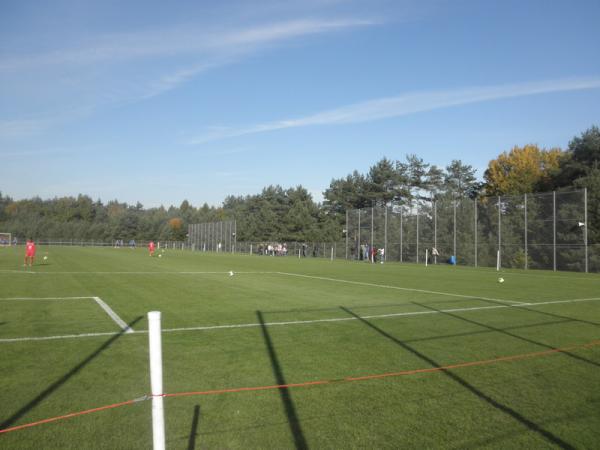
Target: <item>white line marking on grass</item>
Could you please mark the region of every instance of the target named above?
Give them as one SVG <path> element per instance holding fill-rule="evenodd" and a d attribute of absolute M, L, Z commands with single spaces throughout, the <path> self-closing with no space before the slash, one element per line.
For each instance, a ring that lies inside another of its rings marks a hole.
<path fill-rule="evenodd" d="M 475 299 L 506 303 L 519 305 L 525 303 L 523 302 L 503 299 L 492 298 L 480 296 L 468 295 L 426 290 L 413 288 L 409 288 L 390 285 L 386 285 L 364 282 L 339 279 L 324 277 L 290 273 L 282 272 L 275 272 L 282 275 L 290 276 L 313 279 L 358 285 L 372 287 L 376 287 L 386 289 L 390 289 L 439 295 L 470 299 Z"/>
<path fill-rule="evenodd" d="M 77 271 L 43 272 L 30 272 L 14 271 L 14 273 L 23 273 L 43 275 L 205 275 L 216 274 L 229 275 L 229 270 L 225 271 Z M 235 274 L 279 274 L 279 272 L 267 271 L 234 271 Z"/>
<path fill-rule="evenodd" d="M 0 298 L 0 301 L 24 301 L 45 300 L 57 301 L 60 300 L 71 300 L 90 299 L 94 299 L 94 297 L 89 296 L 87 297 L 14 297 Z"/>
<path fill-rule="evenodd" d="M 33 337 L 11 338 L 6 338 L 0 339 L 0 343 L 20 342 L 33 341 L 59 340 L 62 339 L 72 339 L 89 337 L 106 336 L 113 336 L 119 334 L 118 332 L 102 332 L 98 333 L 89 333 L 79 334 L 63 335 L 51 336 Z"/>
<path fill-rule="evenodd" d="M 533 302 L 523 303 L 519 305 L 514 305 L 515 307 L 524 306 L 548 305 L 552 304 L 571 303 L 572 303 L 592 301 L 596 301 L 600 300 L 600 297 L 592 297 L 590 298 L 584 298 L 574 299 L 560 300 L 540 302 Z"/>
<path fill-rule="evenodd" d="M 96 302 L 111 318 L 125 333 L 132 333 L 135 331 L 125 323 L 107 304 L 98 297 L 92 297 Z"/>
<path fill-rule="evenodd" d="M 527 306 L 534 307 L 542 305 L 547 305 L 584 302 L 593 301 L 599 301 L 600 297 L 586 298 L 528 303 L 516 305 L 495 305 L 475 307 L 454 308 L 450 309 L 406 312 L 375 315 L 308 320 L 297 321 L 271 322 L 265 323 L 264 326 L 278 326 L 312 324 L 334 322 L 350 321 L 364 319 L 379 319 L 440 314 L 458 312 L 463 312 L 480 311 L 502 309 L 514 309 L 523 308 Z M 53 340 L 106 336 L 113 336 L 119 334 L 114 332 L 102 332 L 100 333 L 89 333 L 57 336 L 10 338 L 0 339 L 0 343 Z M 255 328 L 263 326 L 263 324 L 257 323 L 249 323 L 245 324 L 239 324 L 207 326 L 172 328 L 163 329 L 162 332 L 201 331 L 206 331 L 224 329 L 247 328 Z M 136 331 L 132 330 L 126 334 L 147 334 L 148 330 L 142 330 Z"/>

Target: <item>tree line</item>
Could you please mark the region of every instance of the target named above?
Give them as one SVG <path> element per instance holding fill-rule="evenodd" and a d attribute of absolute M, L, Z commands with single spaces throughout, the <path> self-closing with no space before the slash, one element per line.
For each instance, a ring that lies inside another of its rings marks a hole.
<path fill-rule="evenodd" d="M 139 203 L 132 205 L 114 200 L 104 203 L 81 193 L 76 197 L 14 200 L 0 192 L 0 232 L 9 232 L 21 239 L 28 237 L 38 238 L 112 241 L 116 239 L 157 240 L 185 240 L 188 224 L 237 219 L 237 239 L 241 241 L 319 241 L 328 242 L 341 240 L 346 210 L 378 205 L 405 204 L 415 200 L 435 200 L 453 198 L 473 198 L 492 195 L 520 195 L 526 193 L 578 188 L 588 188 L 588 230 L 590 242 L 600 243 L 600 129 L 593 126 L 570 141 L 567 149 L 554 148 L 545 149 L 533 144 L 514 147 L 490 161 L 481 181 L 477 179 L 476 169 L 460 160 L 453 160 L 444 168 L 429 163 L 411 153 L 403 161 L 384 158 L 374 164 L 367 173 L 353 172 L 344 177 L 332 180 L 323 194 L 324 201 L 318 205 L 304 186 L 288 188 L 268 185 L 258 195 L 228 196 L 220 206 L 203 205 L 196 208 L 185 199 L 179 206 L 145 208 Z"/>

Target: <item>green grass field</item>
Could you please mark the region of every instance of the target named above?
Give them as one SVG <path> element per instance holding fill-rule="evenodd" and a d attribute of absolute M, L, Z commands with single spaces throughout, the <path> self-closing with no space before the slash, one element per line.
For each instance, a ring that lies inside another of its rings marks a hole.
<path fill-rule="evenodd" d="M 160 258 L 150 258 L 145 250 L 41 247 L 33 270 L 22 267 L 23 248 L 0 248 L 0 430 L 141 397 L 149 393 L 147 311 L 162 311 L 164 384 L 165 393 L 202 392 L 206 394 L 164 398 L 168 449 L 222 448 L 600 448 L 600 275 L 504 270 L 502 285 L 495 270 L 457 267 L 378 264 L 328 260 L 205 254 L 169 250 Z M 146 449 L 152 446 L 151 401 L 140 402 L 0 434 L 1 449 Z M 95 298 L 99 298 L 135 331 L 126 334 Z M 292 384 L 298 385 L 258 390 L 238 389 Z"/>

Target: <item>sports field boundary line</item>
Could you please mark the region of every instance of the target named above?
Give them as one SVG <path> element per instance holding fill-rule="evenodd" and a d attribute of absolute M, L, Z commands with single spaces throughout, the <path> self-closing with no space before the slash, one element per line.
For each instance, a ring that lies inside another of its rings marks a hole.
<path fill-rule="evenodd" d="M 284 384 L 215 389 L 210 390 L 167 393 L 156 395 L 148 395 L 121 402 L 70 413 L 10 427 L 0 430 L 0 434 L 3 434 L 81 416 L 150 400 L 154 397 L 173 398 L 230 394 L 309 387 L 346 383 L 377 380 L 386 378 L 445 372 L 459 369 L 526 360 L 560 354 L 576 350 L 588 349 L 600 345 L 600 339 L 585 343 L 559 347 L 543 351 L 509 355 L 484 360 L 466 361 L 440 366 L 402 370 L 402 371 L 356 376 L 349 376 L 333 379 L 325 379 Z"/>
<path fill-rule="evenodd" d="M 128 334 L 135 331 L 117 315 L 100 297 L 92 297 L 95 301 L 109 316 L 124 332 Z"/>
<path fill-rule="evenodd" d="M 459 298 L 476 299 L 498 302 L 516 304 L 522 304 L 525 302 L 504 299 L 500 299 L 480 296 L 467 295 L 437 291 L 426 290 L 414 288 L 410 288 L 391 285 L 384 285 L 380 284 L 356 281 L 339 279 L 334 278 L 284 272 L 275 272 L 278 274 L 289 276 L 335 282 L 371 287 L 376 287 L 384 289 L 389 289 L 423 293 L 441 295 L 455 297 Z"/>
<path fill-rule="evenodd" d="M 569 303 L 575 303 L 595 301 L 600 301 L 600 297 L 595 297 L 591 298 L 585 298 L 526 303 L 513 305 L 494 305 L 474 307 L 469 307 L 435 310 L 415 311 L 353 317 L 345 317 L 291 321 L 259 323 L 233 324 L 190 327 L 168 328 L 161 329 L 163 333 L 197 331 L 207 331 L 225 329 L 255 328 L 265 326 L 283 326 L 338 322 L 351 321 L 363 319 L 382 319 L 398 317 L 406 317 L 463 312 L 481 311 L 503 309 L 515 309 L 529 307 Z M 71 339 L 93 337 L 110 336 L 120 334 L 117 332 L 100 332 L 96 333 L 88 333 L 50 336 L 11 338 L 4 338 L 0 339 L 0 343 Z M 147 334 L 149 330 L 135 330 L 131 329 L 127 334 Z"/>
<path fill-rule="evenodd" d="M 43 275 L 213 275 L 229 275 L 229 270 L 224 271 L 60 271 L 38 272 L 30 271 L 26 272 L 20 271 L 14 271 L 9 273 L 15 273 Z M 279 274 L 275 271 L 234 271 L 235 274 Z M 3 273 L 1 270 L 0 274 Z"/>
<path fill-rule="evenodd" d="M 51 301 L 70 300 L 95 299 L 91 296 L 76 296 L 74 297 L 12 297 L 0 298 L 0 301 L 34 301 L 38 300 L 43 301 L 47 300 Z"/>

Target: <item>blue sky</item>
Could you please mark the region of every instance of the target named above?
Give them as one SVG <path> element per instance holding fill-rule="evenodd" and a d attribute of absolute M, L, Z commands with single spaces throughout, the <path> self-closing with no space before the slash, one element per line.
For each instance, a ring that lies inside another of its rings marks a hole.
<path fill-rule="evenodd" d="M 0 0 L 0 192 L 18 199 L 38 195 L 44 198 L 83 193 L 102 200 L 139 201 L 145 206 L 179 205 L 185 198 L 195 205 L 219 205 L 227 195 L 256 194 L 269 184 L 306 187 L 318 202 L 331 180 L 357 170 L 364 173 L 383 156 L 397 160 L 414 153 L 433 164 L 445 166 L 454 158 L 476 167 L 481 178 L 489 160 L 516 145 L 535 143 L 544 147 L 567 147 L 569 140 L 593 125 L 600 125 L 600 26 L 600 3 L 596 0 L 447 1 L 375 0 L 222 1 L 218 2 L 112 1 L 57 0 L 52 2 Z"/>

